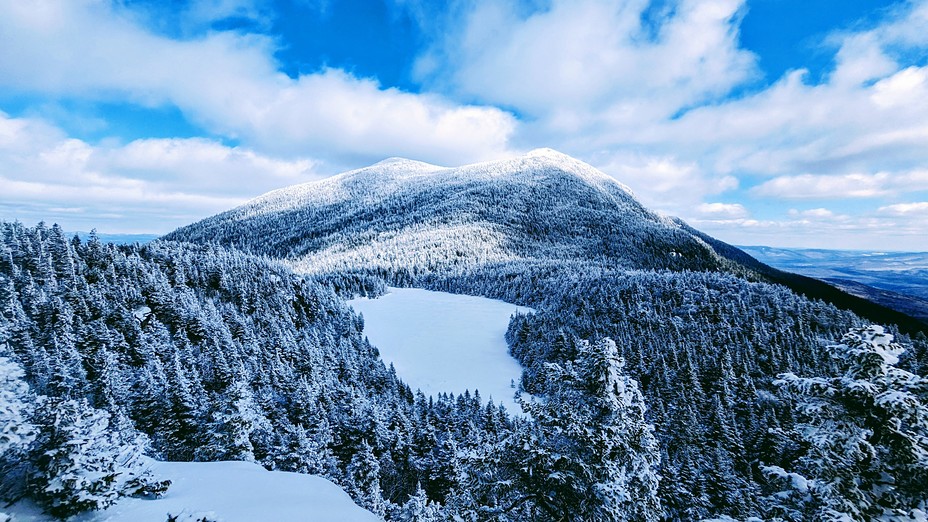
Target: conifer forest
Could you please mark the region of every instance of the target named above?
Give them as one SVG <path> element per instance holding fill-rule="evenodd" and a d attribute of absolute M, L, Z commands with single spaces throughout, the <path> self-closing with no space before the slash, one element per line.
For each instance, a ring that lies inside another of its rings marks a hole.
<path fill-rule="evenodd" d="M 149 461 L 249 461 L 268 469 L 320 475 L 340 486 L 358 506 L 387 521 L 884 521 L 928 521 L 928 324 L 809 280 L 790 277 L 680 222 L 646 210 L 624 187 L 593 168 L 550 150 L 515 159 L 448 170 L 406 160 L 391 160 L 319 182 L 282 189 L 143 245 L 118 245 L 67 234 L 58 225 L 0 222 L 0 494 L 6 507 L 26 500 L 56 519 L 108 508 L 124 497 L 154 498 L 171 493 L 170 480 L 150 472 Z M 364 318 L 345 303 L 349 298 L 381 296 L 395 286 L 494 298 L 535 310 L 512 315 L 504 341 L 523 371 L 513 391 L 522 413 L 482 398 L 479 390 L 428 396 L 407 384 L 364 333 Z"/>

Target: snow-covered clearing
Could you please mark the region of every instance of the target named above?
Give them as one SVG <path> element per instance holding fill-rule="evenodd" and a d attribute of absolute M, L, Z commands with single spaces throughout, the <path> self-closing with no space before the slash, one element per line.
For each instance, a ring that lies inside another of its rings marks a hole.
<path fill-rule="evenodd" d="M 172 485 L 163 498 L 154 500 L 125 498 L 106 510 L 86 513 L 70 519 L 74 522 L 166 522 L 168 513 L 179 516 L 178 521 L 194 521 L 206 516 L 211 520 L 225 522 L 284 521 L 301 522 L 375 522 L 379 519 L 371 513 L 355 505 L 348 495 L 335 484 L 318 476 L 285 472 L 267 471 L 256 464 L 244 462 L 152 462 L 152 469 L 158 478 L 172 480 Z M 17 522 L 45 522 L 53 519 L 39 513 L 34 507 L 20 504 L 8 511 Z"/>
<path fill-rule="evenodd" d="M 517 311 L 527 313 L 533 310 L 497 300 L 418 289 L 390 288 L 386 295 L 375 299 L 361 298 L 349 301 L 350 305 L 364 317 L 365 333 L 372 344 L 378 348 L 384 362 L 393 364 L 399 376 L 411 387 L 433 396 L 441 392 L 461 393 L 478 390 L 484 400 L 492 399 L 512 412 L 522 412 L 513 399 L 515 391 L 510 384 L 519 381 L 522 369 L 518 362 L 509 355 L 505 335 L 511 315 Z"/>

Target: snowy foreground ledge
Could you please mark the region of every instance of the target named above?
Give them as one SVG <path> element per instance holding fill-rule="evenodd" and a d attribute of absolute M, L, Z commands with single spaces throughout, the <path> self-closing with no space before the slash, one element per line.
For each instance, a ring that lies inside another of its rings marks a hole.
<path fill-rule="evenodd" d="M 163 498 L 155 500 L 124 498 L 106 510 L 82 514 L 69 520 L 76 522 L 166 522 L 168 513 L 179 516 L 178 521 L 193 521 L 207 515 L 211 520 L 226 522 L 274 521 L 279 522 L 375 522 L 379 520 L 375 515 L 357 506 L 345 492 L 332 482 L 318 476 L 287 472 L 267 471 L 256 464 L 244 462 L 152 462 L 152 470 L 159 479 L 170 479 L 173 483 Z M 14 516 L 16 522 L 43 522 L 53 520 L 26 505 L 18 505 L 6 511 Z"/>
<path fill-rule="evenodd" d="M 364 333 L 377 348 L 386 364 L 393 363 L 398 375 L 413 389 L 420 389 L 424 394 L 434 396 L 442 392 L 461 393 L 478 390 L 484 402 L 489 399 L 502 404 L 511 412 L 522 412 L 513 399 L 515 391 L 510 384 L 520 381 L 522 367 L 509 353 L 505 338 L 510 318 L 517 311 L 527 313 L 534 310 L 497 300 L 418 289 L 389 288 L 387 295 L 374 299 L 361 298 L 349 301 L 350 305 L 364 317 Z"/>

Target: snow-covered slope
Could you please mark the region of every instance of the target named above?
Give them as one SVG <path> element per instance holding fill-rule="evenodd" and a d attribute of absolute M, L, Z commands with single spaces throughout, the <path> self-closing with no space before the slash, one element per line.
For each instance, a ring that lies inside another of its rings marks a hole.
<path fill-rule="evenodd" d="M 726 263 L 704 242 L 678 224 L 643 207 L 627 187 L 589 165 L 547 148 L 512 159 L 448 168 L 395 158 L 316 182 L 293 186 L 266 194 L 242 206 L 175 231 L 165 238 L 193 242 L 219 242 L 252 252 L 288 259 L 305 272 L 332 272 L 360 268 L 422 270 L 529 259 L 594 259 L 629 268 L 718 269 Z"/>
<path fill-rule="evenodd" d="M 169 514 L 179 516 L 178 520 L 189 521 L 199 520 L 205 516 L 215 522 L 246 522 L 263 521 L 286 522 L 376 522 L 379 518 L 354 504 L 348 495 L 335 484 L 321 477 L 295 473 L 266 471 L 256 464 L 244 462 L 161 462 L 153 461 L 152 470 L 160 479 L 170 479 L 172 484 L 166 495 L 158 500 L 123 498 L 115 505 L 103 511 L 87 513 L 70 519 L 77 522 L 164 522 Z M 17 522 L 44 522 L 54 520 L 28 505 L 18 505 L 9 510 Z"/>
<path fill-rule="evenodd" d="M 510 354 L 504 337 L 511 315 L 517 311 L 528 313 L 530 309 L 491 299 L 415 289 L 391 288 L 387 294 L 376 299 L 358 298 L 348 303 L 364 316 L 364 333 L 379 350 L 383 360 L 394 365 L 398 375 L 412 388 L 433 396 L 441 392 L 465 393 L 479 391 L 482 399 L 501 403 L 510 411 L 522 411 L 513 399 L 515 391 L 511 385 L 520 381 L 521 366 Z"/>

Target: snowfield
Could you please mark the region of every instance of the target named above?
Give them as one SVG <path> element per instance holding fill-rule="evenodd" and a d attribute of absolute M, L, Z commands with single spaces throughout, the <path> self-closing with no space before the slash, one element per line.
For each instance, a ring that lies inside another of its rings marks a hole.
<path fill-rule="evenodd" d="M 280 522 L 377 522 L 380 518 L 354 504 L 347 493 L 331 482 L 318 476 L 286 472 L 268 471 L 253 463 L 243 462 L 164 462 L 152 461 L 152 470 L 159 479 L 170 479 L 173 483 L 163 498 L 151 500 L 146 499 L 124 498 L 106 510 L 82 514 L 68 520 L 78 522 L 166 522 L 168 513 L 179 516 L 178 521 L 191 522 L 206 516 L 210 520 L 220 522 L 253 522 L 262 520 Z M 46 522 L 54 519 L 41 513 L 32 506 L 20 504 L 8 511 L 16 522 Z"/>
<path fill-rule="evenodd" d="M 478 390 L 482 399 L 501 403 L 512 413 L 522 413 L 513 398 L 515 391 L 511 384 L 519 382 L 522 368 L 510 354 L 504 337 L 512 314 L 518 311 L 528 314 L 532 309 L 486 298 L 415 289 L 390 288 L 386 295 L 375 299 L 360 298 L 349 301 L 350 305 L 364 317 L 364 331 L 371 343 L 377 347 L 385 363 L 394 365 L 398 375 L 412 388 L 433 396 L 441 392 L 461 393 Z"/>

